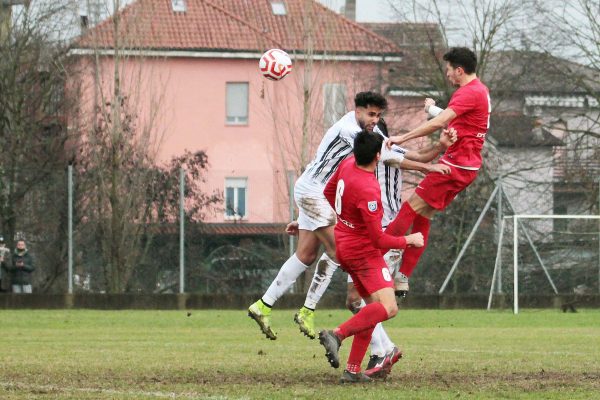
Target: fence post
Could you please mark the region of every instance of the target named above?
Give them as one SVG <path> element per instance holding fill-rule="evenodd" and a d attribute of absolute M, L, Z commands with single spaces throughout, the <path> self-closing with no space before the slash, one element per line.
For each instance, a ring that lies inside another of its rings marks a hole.
<path fill-rule="evenodd" d="M 185 172 L 183 168 L 180 168 L 180 239 L 179 258 L 180 270 L 179 293 L 182 294 L 185 292 L 185 277 L 184 242 L 185 238 L 184 233 L 184 200 L 185 178 Z"/>
<path fill-rule="evenodd" d="M 70 163 L 68 166 L 68 294 L 73 294 L 73 168 Z"/>
<path fill-rule="evenodd" d="M 289 202 L 289 215 L 290 221 L 294 221 L 294 175 L 295 177 L 294 171 L 288 170 L 287 174 L 288 176 L 288 182 L 289 186 L 288 190 Z M 294 236 L 289 235 L 289 257 L 292 257 L 294 253 Z"/>
<path fill-rule="evenodd" d="M 518 297 L 518 223 L 517 216 L 513 214 L 513 283 L 513 300 L 514 304 L 513 313 L 518 314 L 519 312 Z"/>

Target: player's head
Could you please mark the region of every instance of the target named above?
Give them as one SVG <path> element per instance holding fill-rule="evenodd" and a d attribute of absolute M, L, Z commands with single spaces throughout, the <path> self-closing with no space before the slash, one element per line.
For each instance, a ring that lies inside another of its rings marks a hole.
<path fill-rule="evenodd" d="M 473 51 L 464 47 L 453 47 L 443 56 L 443 60 L 446 61 L 446 76 L 451 83 L 458 86 L 465 75 L 470 75 L 475 73 L 477 65 L 477 57 Z"/>
<path fill-rule="evenodd" d="M 354 140 L 354 146 L 353 151 L 357 164 L 363 166 L 371 164 L 374 160 L 378 160 L 383 142 L 383 137 L 380 135 L 371 131 L 363 130 L 357 134 Z"/>
<path fill-rule="evenodd" d="M 387 100 L 380 94 L 368 91 L 369 92 L 361 92 L 357 93 L 354 100 L 355 102 L 355 110 L 357 122 L 361 128 L 371 131 L 373 130 L 387 107 Z"/>

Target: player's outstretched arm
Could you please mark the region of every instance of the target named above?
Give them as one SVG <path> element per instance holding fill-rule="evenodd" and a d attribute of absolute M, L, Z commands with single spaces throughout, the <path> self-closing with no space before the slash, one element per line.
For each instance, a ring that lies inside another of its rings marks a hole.
<path fill-rule="evenodd" d="M 443 128 L 457 116 L 451 108 L 447 108 L 434 118 L 422 124 L 418 127 L 404 135 L 391 137 L 387 142 L 387 146 L 390 147 L 394 144 L 399 145 L 407 141 L 412 139 L 429 135 L 438 130 Z"/>
<path fill-rule="evenodd" d="M 441 163 L 437 164 L 424 163 L 405 159 L 397 166 L 393 166 L 404 170 L 412 170 L 419 171 L 425 173 L 436 172 L 444 174 L 448 174 L 452 171 L 449 166 Z"/>
<path fill-rule="evenodd" d="M 444 129 L 440 137 L 440 141 L 433 144 L 425 147 L 416 151 L 410 150 L 406 152 L 405 157 L 410 160 L 425 163 L 429 162 L 436 158 L 441 152 L 446 150 L 451 145 L 456 142 L 457 138 L 456 131 L 452 128 L 448 129 Z M 404 169 L 406 167 L 400 166 Z"/>
<path fill-rule="evenodd" d="M 402 249 L 406 248 L 407 244 L 406 238 L 402 236 L 403 237 L 394 236 L 384 233 L 381 226 L 381 218 L 382 214 L 379 214 L 370 210 L 366 207 L 359 207 L 362 217 L 364 223 L 368 233 L 368 237 L 372 244 L 375 248 L 387 250 L 390 249 Z M 380 203 L 377 207 L 380 208 Z"/>

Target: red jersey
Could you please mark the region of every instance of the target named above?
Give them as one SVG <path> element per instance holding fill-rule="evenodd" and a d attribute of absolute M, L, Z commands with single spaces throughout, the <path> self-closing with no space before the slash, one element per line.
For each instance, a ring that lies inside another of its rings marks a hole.
<path fill-rule="evenodd" d="M 374 172 L 368 172 L 356 166 L 354 156 L 351 156 L 342 162 L 336 172 L 327 183 L 324 190 L 324 194 L 328 201 L 334 209 L 338 218 L 335 229 L 336 252 L 344 259 L 358 259 L 373 256 L 381 256 L 381 249 L 400 249 L 406 247 L 406 239 L 385 234 L 382 230 L 381 223 L 383 215 L 380 186 Z"/>
<path fill-rule="evenodd" d="M 454 128 L 457 132 L 457 141 L 447 149 L 440 161 L 462 168 L 475 170 L 480 168 L 482 164 L 481 152 L 489 125 L 489 118 L 491 109 L 491 105 L 488 88 L 478 79 L 475 79 L 464 86 L 458 88 L 451 98 L 448 108 L 451 108 L 455 112 L 456 116 L 449 124 L 449 128 Z"/>

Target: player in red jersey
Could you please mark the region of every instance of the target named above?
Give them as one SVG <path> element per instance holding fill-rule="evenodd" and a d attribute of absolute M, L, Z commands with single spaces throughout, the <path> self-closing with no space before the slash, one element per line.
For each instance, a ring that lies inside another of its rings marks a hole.
<path fill-rule="evenodd" d="M 362 382 L 372 380 L 361 371 L 361 364 L 371 339 L 372 332 L 376 324 L 395 316 L 398 310 L 395 298 L 394 283 L 382 254 L 382 249 L 403 249 L 408 245 L 423 246 L 422 235 L 417 233 L 402 237 L 390 236 L 382 231 L 381 222 L 383 215 L 380 185 L 375 175 L 375 171 L 380 155 L 383 137 L 375 133 L 364 130 L 355 137 L 353 150 L 354 156 L 344 160 L 326 185 L 323 193 L 328 201 L 335 210 L 338 220 L 334 230 L 337 257 L 343 269 L 350 274 L 357 290 L 367 304 L 355 315 L 332 331 L 320 331 L 319 336 L 320 342 L 325 348 L 329 363 L 335 368 L 339 368 L 339 358 L 338 351 L 342 341 L 347 337 L 354 336 L 353 342 L 346 369 L 341 378 L 342 383 Z"/>
<path fill-rule="evenodd" d="M 436 212 L 445 209 L 457 195 L 473 182 L 482 163 L 481 152 L 488 129 L 491 106 L 488 88 L 478 79 L 476 73 L 477 57 L 469 48 L 452 48 L 442 57 L 446 62 L 446 75 L 449 81 L 458 88 L 452 96 L 447 108 L 443 110 L 426 103 L 426 107 L 435 117 L 404 135 L 390 138 L 389 145 L 403 143 L 411 139 L 428 135 L 447 126 L 456 130 L 458 140 L 447 149 L 439 161 L 451 167 L 451 174 L 438 174 L 430 173 L 420 182 L 412 196 L 403 204 L 397 218 L 386 228 L 386 233 L 393 235 L 403 235 L 412 224 L 412 232 L 422 232 L 426 244 L 420 248 L 409 248 L 404 252 L 400 272 L 400 277 L 404 284 L 399 290 L 408 291 L 408 280 L 427 244 L 431 218 Z"/>

